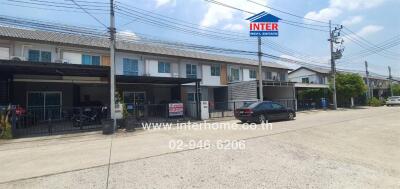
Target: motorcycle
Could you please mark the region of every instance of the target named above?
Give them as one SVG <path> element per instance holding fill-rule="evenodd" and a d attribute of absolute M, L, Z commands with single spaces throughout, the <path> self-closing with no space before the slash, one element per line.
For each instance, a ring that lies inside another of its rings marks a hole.
<path fill-rule="evenodd" d="M 107 115 L 107 107 L 103 106 L 101 109 L 90 107 L 85 107 L 78 110 L 80 111 L 74 111 L 74 113 L 72 117 L 73 127 L 78 127 L 90 125 L 95 125 L 102 124 L 101 119 Z"/>

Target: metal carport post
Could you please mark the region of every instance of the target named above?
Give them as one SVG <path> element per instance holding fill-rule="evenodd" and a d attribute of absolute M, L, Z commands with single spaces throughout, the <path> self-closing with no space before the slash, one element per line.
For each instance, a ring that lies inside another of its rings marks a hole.
<path fill-rule="evenodd" d="M 201 120 L 201 110 L 200 95 L 201 90 L 200 86 L 200 82 L 198 81 L 196 81 L 195 85 L 196 95 L 195 93 L 196 97 L 196 115 L 198 120 Z"/>

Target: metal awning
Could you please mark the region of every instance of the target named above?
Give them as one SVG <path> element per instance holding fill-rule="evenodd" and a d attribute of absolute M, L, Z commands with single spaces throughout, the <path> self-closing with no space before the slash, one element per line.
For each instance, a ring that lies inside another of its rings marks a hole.
<path fill-rule="evenodd" d="M 298 88 L 329 88 L 329 85 L 325 84 L 320 84 L 304 83 L 295 83 L 295 87 Z"/>
<path fill-rule="evenodd" d="M 0 60 L 0 74 L 3 75 L 26 74 L 27 75 L 44 75 L 67 76 L 75 76 L 98 77 L 108 77 L 110 71 L 109 67 L 104 66 L 88 65 L 66 64 L 59 63 L 41 62 L 24 61 L 4 60 Z"/>
<path fill-rule="evenodd" d="M 295 83 L 296 82 L 292 82 L 278 81 L 263 81 L 263 85 L 264 87 L 267 86 L 283 87 L 293 87 Z"/>
<path fill-rule="evenodd" d="M 167 77 L 163 77 L 143 76 L 131 76 L 121 75 L 117 75 L 116 78 L 116 82 L 119 83 L 131 83 L 150 84 L 183 84 L 200 82 L 201 80 L 202 79 L 192 78 L 187 78 Z"/>

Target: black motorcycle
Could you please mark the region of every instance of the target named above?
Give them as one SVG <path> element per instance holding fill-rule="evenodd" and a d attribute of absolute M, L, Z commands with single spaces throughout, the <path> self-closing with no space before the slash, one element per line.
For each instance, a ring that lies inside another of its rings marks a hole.
<path fill-rule="evenodd" d="M 79 127 L 91 125 L 99 125 L 103 123 L 101 121 L 103 117 L 106 117 L 107 113 L 107 107 L 104 106 L 100 108 L 86 107 L 78 109 L 80 110 L 75 110 L 73 115 L 72 117 L 73 127 Z"/>

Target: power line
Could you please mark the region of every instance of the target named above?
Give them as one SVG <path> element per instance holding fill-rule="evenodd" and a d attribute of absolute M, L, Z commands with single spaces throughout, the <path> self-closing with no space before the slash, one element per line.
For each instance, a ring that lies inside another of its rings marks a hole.
<path fill-rule="evenodd" d="M 322 21 L 308 18 L 294 14 L 287 11 L 280 10 L 276 8 L 256 2 L 252 0 L 247 0 L 247 1 L 260 6 L 268 8 L 272 10 L 274 10 L 281 13 L 289 15 L 295 17 L 311 21 L 316 22 L 322 23 L 325 24 L 330 24 L 326 21 Z M 324 26 L 327 27 L 329 26 Z"/>
<path fill-rule="evenodd" d="M 286 19 L 281 19 L 281 22 L 289 25 L 301 28 L 306 29 L 323 32 L 328 32 L 328 31 L 317 28 L 312 28 L 311 26 L 314 24 L 309 24 L 292 21 L 284 20 Z M 206 1 L 215 4 L 225 7 L 229 8 L 246 13 L 251 14 L 257 14 L 254 12 L 248 11 L 234 6 L 230 5 L 214 0 L 204 0 Z M 310 27 L 304 26 L 302 25 L 309 25 Z"/>
<path fill-rule="evenodd" d="M 358 39 L 354 37 L 350 34 L 347 35 L 343 37 L 347 39 L 348 39 L 356 44 L 370 53 L 379 55 L 383 57 L 385 57 L 391 59 L 397 60 L 399 58 L 394 55 L 388 54 L 382 51 L 385 50 L 379 47 L 378 46 L 374 47 L 367 46 Z M 348 34 L 344 32 L 342 32 L 345 34 Z M 381 53 L 383 54 L 380 54 Z"/>
<path fill-rule="evenodd" d="M 36 3 L 20 1 L 7 0 L 3 0 L 7 2 L 4 2 L 3 1 L 2 5 L 5 5 L 17 7 L 31 8 L 40 10 L 51 11 L 63 12 L 67 12 L 86 13 L 80 9 L 75 7 L 65 6 L 59 6 L 52 4 L 52 5 L 40 3 Z M 95 8 L 87 8 L 87 10 L 95 11 L 94 12 L 94 14 L 106 14 L 106 12 L 107 10 Z M 69 10 L 61 9 L 62 8 L 72 9 L 74 10 Z M 10 3 L 6 3 L 8 2 L 12 2 Z"/>
<path fill-rule="evenodd" d="M 105 27 L 106 28 L 108 28 L 108 26 L 107 26 L 101 22 L 98 18 L 94 16 L 84 8 L 77 3 L 76 4 L 75 0 L 69 0 L 71 1 L 77 6 L 85 12 L 99 23 Z"/>
<path fill-rule="evenodd" d="M 348 55 L 348 57 L 344 58 L 344 60 L 357 59 L 357 58 L 369 56 L 377 53 L 382 51 L 382 49 L 389 49 L 396 46 L 400 45 L 400 35 L 397 35 L 377 45 L 381 48 L 376 50 L 371 53 L 371 51 L 370 49 L 359 51 L 361 52 L 355 53 Z"/>
<path fill-rule="evenodd" d="M 376 45 L 370 42 L 363 37 L 357 34 L 348 28 L 349 27 L 344 26 L 344 29 L 350 32 L 351 34 L 360 39 L 366 43 L 370 46 L 374 46 L 372 47 L 377 48 L 387 52 L 394 55 L 399 56 L 400 56 L 400 54 L 389 51 L 387 49 L 383 49 Z"/>

